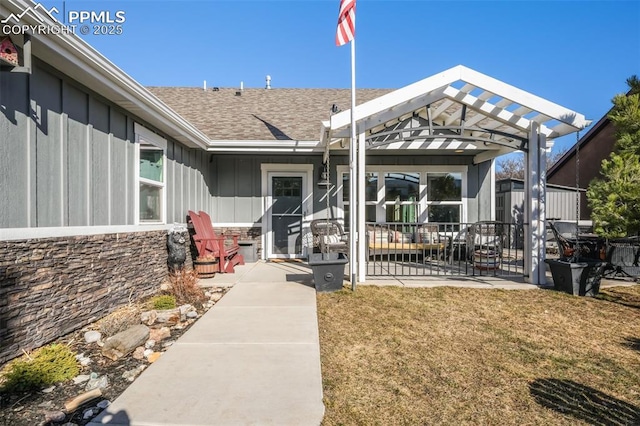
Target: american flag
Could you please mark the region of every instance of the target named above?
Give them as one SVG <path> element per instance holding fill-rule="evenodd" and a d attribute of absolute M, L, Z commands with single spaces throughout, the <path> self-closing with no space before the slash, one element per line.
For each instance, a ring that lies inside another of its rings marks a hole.
<path fill-rule="evenodd" d="M 341 0 L 336 36 L 336 45 L 341 46 L 353 40 L 355 32 L 355 6 L 356 0 Z"/>

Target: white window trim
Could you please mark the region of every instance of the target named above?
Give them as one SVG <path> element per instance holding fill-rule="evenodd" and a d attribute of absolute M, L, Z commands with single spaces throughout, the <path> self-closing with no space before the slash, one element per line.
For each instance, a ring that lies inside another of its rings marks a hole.
<path fill-rule="evenodd" d="M 167 140 L 139 124 L 134 122 L 135 141 L 136 145 L 135 154 L 135 171 L 134 175 L 135 184 L 134 211 L 135 209 L 134 220 L 135 225 L 165 224 L 167 215 Z M 161 150 L 163 154 L 163 182 L 161 183 L 140 177 L 140 151 L 142 143 L 155 146 L 148 149 L 154 149 Z M 140 221 L 140 184 L 143 183 L 162 188 L 160 220 L 154 221 Z"/>
<path fill-rule="evenodd" d="M 455 166 L 413 165 L 391 166 L 366 166 L 366 173 L 378 173 L 378 188 L 377 201 L 373 202 L 367 202 L 367 205 L 376 204 L 376 222 L 386 222 L 386 211 L 385 206 L 393 203 L 384 201 L 384 173 L 390 172 L 419 173 L 420 177 L 419 194 L 426 194 L 426 179 L 428 173 L 461 173 L 462 177 L 461 196 L 461 201 L 427 201 L 426 196 L 422 197 L 416 203 L 409 201 L 399 203 L 402 204 L 418 204 L 420 212 L 418 220 L 421 223 L 426 223 L 428 218 L 427 214 L 429 205 L 461 205 L 462 209 L 460 221 L 465 224 L 467 220 L 468 200 L 467 191 L 468 175 L 468 166 L 462 165 Z M 343 173 L 349 173 L 349 168 L 346 164 L 335 167 L 338 177 L 337 200 L 337 212 L 341 220 L 344 220 L 344 207 L 342 177 Z"/>

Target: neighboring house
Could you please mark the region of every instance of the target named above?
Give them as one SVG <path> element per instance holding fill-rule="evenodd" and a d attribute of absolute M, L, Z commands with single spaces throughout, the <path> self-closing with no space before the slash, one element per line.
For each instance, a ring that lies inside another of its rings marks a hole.
<path fill-rule="evenodd" d="M 63 32 L 10 37 L 20 50 L 20 67 L 0 66 L 0 363 L 29 348 L 36 347 L 102 316 L 130 300 L 153 293 L 167 276 L 166 231 L 175 223 L 185 224 L 187 210 L 207 210 L 220 231 L 234 230 L 260 242 L 262 258 L 305 257 L 312 247 L 308 229 L 311 219 L 329 216 L 343 219 L 353 212 L 371 222 L 470 222 L 495 219 L 494 158 L 515 150 L 530 151 L 530 186 L 541 190 L 529 195 L 525 215 L 527 223 L 543 223 L 544 181 L 542 152 L 552 144 L 546 142 L 586 126 L 584 116 L 470 69 L 458 66 L 399 89 L 359 89 L 356 116 L 358 145 L 366 150 L 366 169 L 362 169 L 364 201 L 354 210 L 349 202 L 349 89 L 303 89 L 145 88 L 77 36 Z M 4 0 L 0 6 L 0 19 L 15 14 L 27 25 L 60 25 L 30 8 L 34 4 L 23 0 Z M 541 279 L 539 266 L 545 255 L 534 226 L 528 248 L 529 277 L 536 283 Z M 319 186 L 326 168 L 332 183 L 327 211 L 327 188 Z M 364 250 L 358 249 L 358 259 L 366 262 Z"/>
<path fill-rule="evenodd" d="M 600 177 L 601 166 L 602 160 L 607 159 L 613 150 L 616 140 L 614 126 L 608 118 L 608 112 L 594 125 L 555 163 L 551 166 L 547 173 L 547 179 L 548 183 L 571 187 L 578 187 L 585 190 L 581 192 L 580 215 L 580 220 L 591 220 L 591 210 L 588 205 L 586 195 L 586 189 L 594 178 Z M 576 177 L 576 167 L 579 159 L 579 175 Z"/>

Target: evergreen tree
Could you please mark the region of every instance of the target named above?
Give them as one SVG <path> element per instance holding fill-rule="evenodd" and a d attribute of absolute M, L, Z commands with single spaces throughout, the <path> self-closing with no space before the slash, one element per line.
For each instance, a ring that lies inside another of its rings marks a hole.
<path fill-rule="evenodd" d="M 640 234 L 640 82 L 635 75 L 628 79 L 629 93 L 616 95 L 612 101 L 614 106 L 608 116 L 616 128 L 616 142 L 613 151 L 608 159 L 603 160 L 601 171 L 602 178 L 594 179 L 590 184 L 587 191 L 587 198 L 592 211 L 592 217 L 596 232 L 606 237 L 620 237 Z"/>

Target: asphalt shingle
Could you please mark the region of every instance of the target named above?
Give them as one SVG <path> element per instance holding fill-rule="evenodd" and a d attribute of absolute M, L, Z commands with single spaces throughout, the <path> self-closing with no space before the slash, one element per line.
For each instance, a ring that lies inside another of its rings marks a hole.
<path fill-rule="evenodd" d="M 153 94 L 207 135 L 212 140 L 297 140 L 301 141 L 318 140 L 320 133 L 320 121 L 329 119 L 332 105 L 337 105 L 340 110 L 350 109 L 350 89 L 308 89 L 286 88 L 258 89 L 254 88 L 244 89 L 241 95 L 237 95 L 238 89 L 227 88 L 211 89 L 180 87 L 147 87 Z M 358 104 L 369 101 L 392 91 L 392 89 L 357 89 L 356 98 Z"/>

